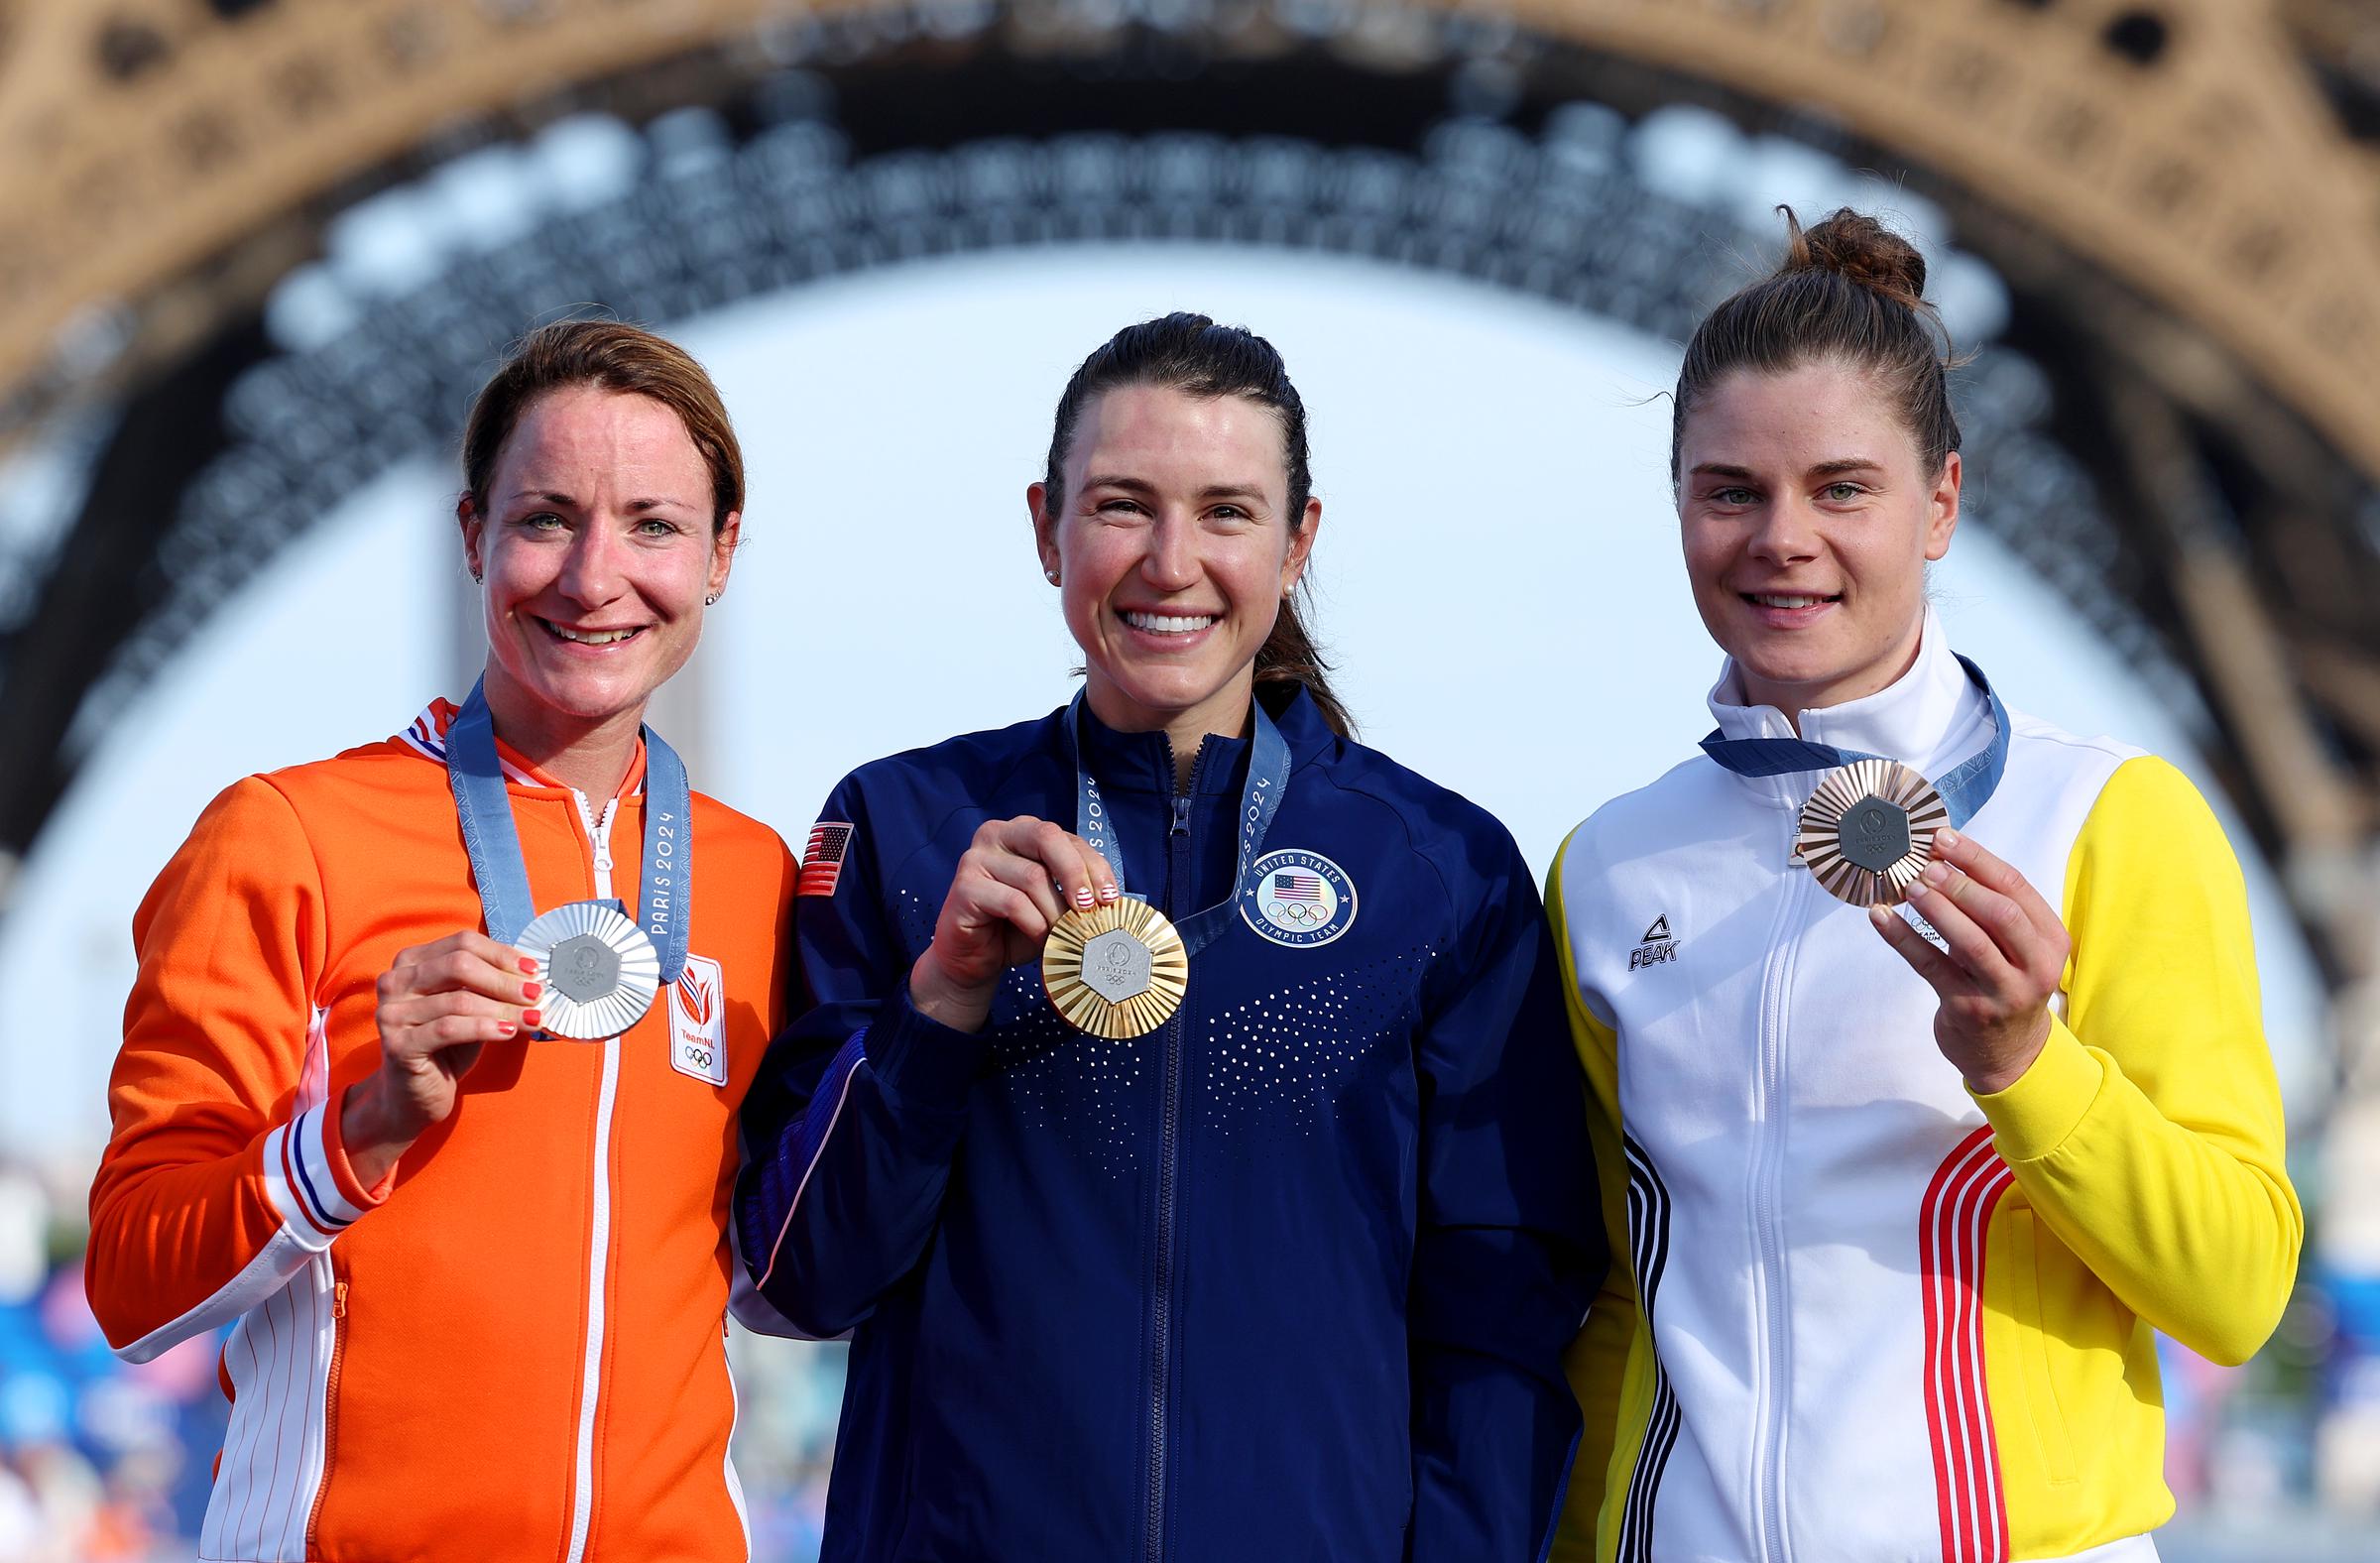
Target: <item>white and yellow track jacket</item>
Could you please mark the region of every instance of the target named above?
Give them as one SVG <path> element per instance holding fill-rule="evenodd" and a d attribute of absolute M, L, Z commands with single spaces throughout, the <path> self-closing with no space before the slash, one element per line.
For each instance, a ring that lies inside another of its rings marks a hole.
<path fill-rule="evenodd" d="M 2047 1047 L 2004 1093 L 1973 1096 L 1932 1039 L 1937 997 L 1851 906 L 1836 902 L 1788 855 L 1812 776 L 1744 779 L 1700 756 L 1594 813 L 1556 858 L 1548 896 L 1587 1076 L 1613 1266 L 1571 1359 L 1588 1421 L 1557 1559 L 1833 1563 L 2155 1558 L 2146 1533 L 2170 1516 L 2154 1329 L 2219 1362 L 2241 1362 L 2266 1340 L 2290 1292 L 2304 1222 L 2283 1165 L 2284 1116 L 2262 1028 L 2242 878 L 2221 830 L 2191 783 L 2165 762 L 2104 739 L 2082 740 L 2016 714 L 2004 781 L 1964 828 L 2058 905 L 2074 943 Z M 1882 693 L 1801 717 L 1807 740 L 1893 757 L 1937 777 L 1985 746 L 1991 718 L 1929 615 L 1917 665 Z M 1711 699 L 1726 737 L 1793 737 L 1782 713 L 1737 705 L 1731 666 Z"/>

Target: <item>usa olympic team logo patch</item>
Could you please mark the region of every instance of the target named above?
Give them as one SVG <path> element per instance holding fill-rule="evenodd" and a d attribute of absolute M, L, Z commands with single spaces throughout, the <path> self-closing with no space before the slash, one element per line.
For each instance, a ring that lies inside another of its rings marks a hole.
<path fill-rule="evenodd" d="M 1242 915 L 1255 934 L 1277 944 L 1298 949 L 1326 944 L 1344 934 L 1357 916 L 1357 895 L 1351 880 L 1336 863 L 1318 854 L 1297 848 L 1268 853 L 1259 858 L 1240 899 Z"/>

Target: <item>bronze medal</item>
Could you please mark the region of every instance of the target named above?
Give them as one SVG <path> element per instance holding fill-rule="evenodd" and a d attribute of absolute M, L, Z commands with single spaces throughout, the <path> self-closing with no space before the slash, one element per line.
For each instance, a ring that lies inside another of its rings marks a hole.
<path fill-rule="evenodd" d="M 1935 832 L 1950 823 L 1948 807 L 1929 780 L 1910 768 L 1891 761 L 1870 758 L 1842 766 L 1826 774 L 1801 812 L 1793 853 L 1831 895 L 1852 905 L 1896 904 L 1904 901 L 1927 864 Z"/>

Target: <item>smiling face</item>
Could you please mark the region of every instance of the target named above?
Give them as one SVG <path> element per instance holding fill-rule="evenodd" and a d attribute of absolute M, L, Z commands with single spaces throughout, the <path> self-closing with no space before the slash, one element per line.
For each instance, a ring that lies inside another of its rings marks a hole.
<path fill-rule="evenodd" d="M 488 700 L 502 732 L 517 745 L 548 752 L 610 725 L 640 721 L 649 696 L 686 661 L 699 636 L 705 597 L 724 589 L 741 517 L 730 515 L 714 536 L 712 474 L 674 411 L 647 397 L 578 386 L 541 395 L 523 413 L 477 505 L 468 496 L 459 512 L 470 568 L 484 579 Z"/>
<path fill-rule="evenodd" d="M 1199 397 L 1164 387 L 1128 385 L 1111 390 L 1083 409 L 1063 468 L 1066 480 L 1058 514 L 1050 514 L 1044 484 L 1028 489 L 1042 561 L 1061 580 L 1064 616 L 1087 661 L 1089 700 L 1100 719 L 1121 730 L 1167 729 L 1178 740 L 1241 731 L 1251 695 L 1253 661 L 1304 566 L 1319 526 L 1321 502 L 1308 498 L 1301 516 L 1289 516 L 1283 426 L 1275 412 L 1244 396 Z"/>
<path fill-rule="evenodd" d="M 1750 703 L 1775 706 L 1789 716 L 1872 694 L 1898 678 L 1915 660 L 1923 624 L 1926 563 L 1946 553 L 1960 513 L 1961 458 L 1953 451 L 1939 472 L 1924 472 L 1916 442 L 1868 373 L 1833 359 L 1774 374 L 1740 370 L 1722 378 L 1693 408 L 1680 434 L 1679 502 L 1684 553 L 1696 604 L 1710 634 L 1738 665 Z"/>

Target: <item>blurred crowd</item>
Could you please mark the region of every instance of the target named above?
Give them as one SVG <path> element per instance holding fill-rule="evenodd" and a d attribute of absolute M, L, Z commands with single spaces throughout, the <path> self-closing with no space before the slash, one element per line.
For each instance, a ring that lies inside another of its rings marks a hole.
<path fill-rule="evenodd" d="M 0 1563 L 154 1563 L 190 1558 L 227 1410 L 216 1374 L 217 1336 L 192 1340 L 142 1366 L 124 1364 L 109 1351 L 84 1301 L 81 1274 L 87 1166 L 28 1166 L 0 1158 Z M 2170 1346 L 2164 1360 L 2169 1418 L 2169 1472 L 2184 1517 L 2159 1541 L 2172 1563 L 2201 1559 L 2380 1559 L 2380 1267 L 2342 1266 L 2337 1244 L 2310 1246 L 2307 1275 L 2275 1340 L 2245 1369 L 2221 1369 Z M 809 1563 L 818 1547 L 845 1365 L 843 1346 L 758 1338 L 737 1330 L 732 1347 L 741 1392 L 735 1460 L 745 1489 L 756 1558 L 766 1563 Z"/>
<path fill-rule="evenodd" d="M 185 1342 L 146 1365 L 125 1364 L 110 1351 L 84 1299 L 81 1261 L 89 1164 L 31 1166 L 0 1156 L 0 1563 L 187 1563 L 203 1516 L 212 1465 L 229 1415 L 217 1373 L 220 1332 Z M 738 1330 L 732 1349 L 742 1395 L 736 1449 L 758 1560 L 804 1563 L 816 1557 L 845 1366 L 842 1345 L 754 1338 Z"/>

